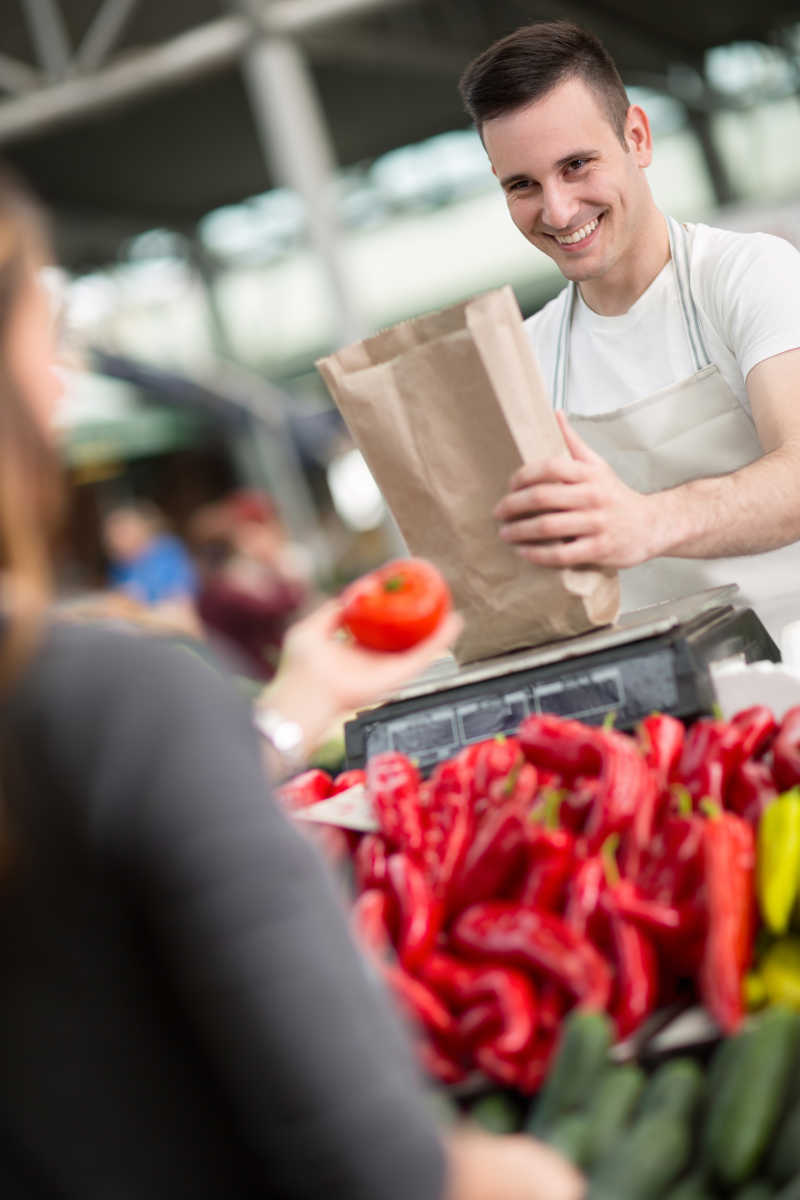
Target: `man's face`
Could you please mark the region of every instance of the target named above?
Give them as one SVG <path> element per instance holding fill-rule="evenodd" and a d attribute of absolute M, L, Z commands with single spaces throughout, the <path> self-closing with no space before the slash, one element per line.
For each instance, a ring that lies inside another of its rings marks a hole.
<path fill-rule="evenodd" d="M 652 150 L 649 127 L 643 110 L 633 106 L 629 109 L 625 128 L 626 146 L 622 145 L 598 96 L 580 79 L 574 77 L 556 86 L 539 101 L 486 122 L 481 132 L 492 167 L 503 188 L 511 217 L 526 238 L 553 259 L 565 277 L 576 282 L 601 278 L 639 252 L 637 239 L 646 236 L 645 218 L 653 205 L 643 168 L 649 164 Z"/>

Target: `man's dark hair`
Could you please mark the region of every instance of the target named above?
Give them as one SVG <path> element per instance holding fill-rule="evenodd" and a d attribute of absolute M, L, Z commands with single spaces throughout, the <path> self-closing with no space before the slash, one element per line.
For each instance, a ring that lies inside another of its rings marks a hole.
<path fill-rule="evenodd" d="M 623 145 L 626 115 L 629 107 L 629 100 L 615 63 L 608 51 L 594 35 L 568 22 L 557 21 L 531 24 L 520 28 L 491 45 L 469 64 L 461 77 L 459 88 L 466 110 L 480 132 L 485 122 L 538 100 L 567 79 L 580 78 L 592 89 L 602 104 L 613 128 Z"/>

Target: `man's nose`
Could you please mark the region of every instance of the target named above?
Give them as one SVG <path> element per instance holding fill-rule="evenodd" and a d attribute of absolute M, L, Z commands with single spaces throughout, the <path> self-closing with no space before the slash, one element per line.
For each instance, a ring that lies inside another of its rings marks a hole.
<path fill-rule="evenodd" d="M 573 195 L 570 188 L 563 181 L 546 183 L 542 189 L 542 221 L 554 231 L 562 231 L 568 229 L 578 212 L 580 204 L 578 198 Z"/>

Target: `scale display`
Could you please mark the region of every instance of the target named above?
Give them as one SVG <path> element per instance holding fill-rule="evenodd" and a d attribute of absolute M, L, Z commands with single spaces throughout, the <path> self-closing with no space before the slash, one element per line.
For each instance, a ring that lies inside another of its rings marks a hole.
<path fill-rule="evenodd" d="M 384 711 L 374 723 L 364 728 L 365 758 L 387 750 L 398 750 L 416 759 L 424 771 L 452 755 L 464 746 L 498 734 L 515 733 L 525 716 L 545 712 L 600 724 L 608 714 L 614 714 L 617 725 L 630 724 L 655 708 L 670 712 L 678 703 L 678 684 L 675 678 L 671 654 L 664 649 L 588 670 L 583 666 L 570 672 L 560 665 L 556 677 L 527 680 L 522 686 L 505 678 L 493 681 L 495 691 L 485 684 L 481 694 L 461 699 L 452 694 L 422 709 L 394 715 Z"/>
<path fill-rule="evenodd" d="M 715 699 L 707 664 L 734 656 L 742 661 L 779 660 L 778 650 L 751 609 L 724 607 L 704 611 L 659 633 L 554 661 L 516 666 L 505 671 L 456 682 L 446 679 L 417 693 L 396 697 L 373 709 L 366 710 L 344 725 L 347 766 L 361 766 L 376 753 L 397 750 L 415 759 L 424 773 L 471 743 L 499 734 L 515 732 L 527 715 L 546 712 L 599 725 L 611 713 L 616 727 L 628 730 L 653 710 L 688 719 L 710 710 Z"/>

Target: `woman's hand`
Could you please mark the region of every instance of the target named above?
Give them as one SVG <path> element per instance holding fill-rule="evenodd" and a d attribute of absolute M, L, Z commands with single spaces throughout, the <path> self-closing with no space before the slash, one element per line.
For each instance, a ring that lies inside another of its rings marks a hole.
<path fill-rule="evenodd" d="M 325 602 L 308 616 L 291 627 L 284 641 L 278 673 L 273 681 L 261 694 L 259 702 L 275 708 L 284 716 L 300 724 L 306 735 L 306 746 L 313 747 L 336 718 L 382 699 L 421 673 L 436 658 L 444 654 L 457 638 L 463 625 L 461 617 L 451 612 L 429 637 L 408 650 L 388 653 L 372 651 L 358 646 L 340 632 L 340 603 L 334 599 Z"/>
<path fill-rule="evenodd" d="M 554 1150 L 530 1137 L 522 1135 L 498 1136 L 470 1129 L 451 1134 L 447 1141 L 449 1163 L 448 1184 L 444 1200 L 582 1200 L 586 1193 L 586 1180 L 570 1163 Z"/>

